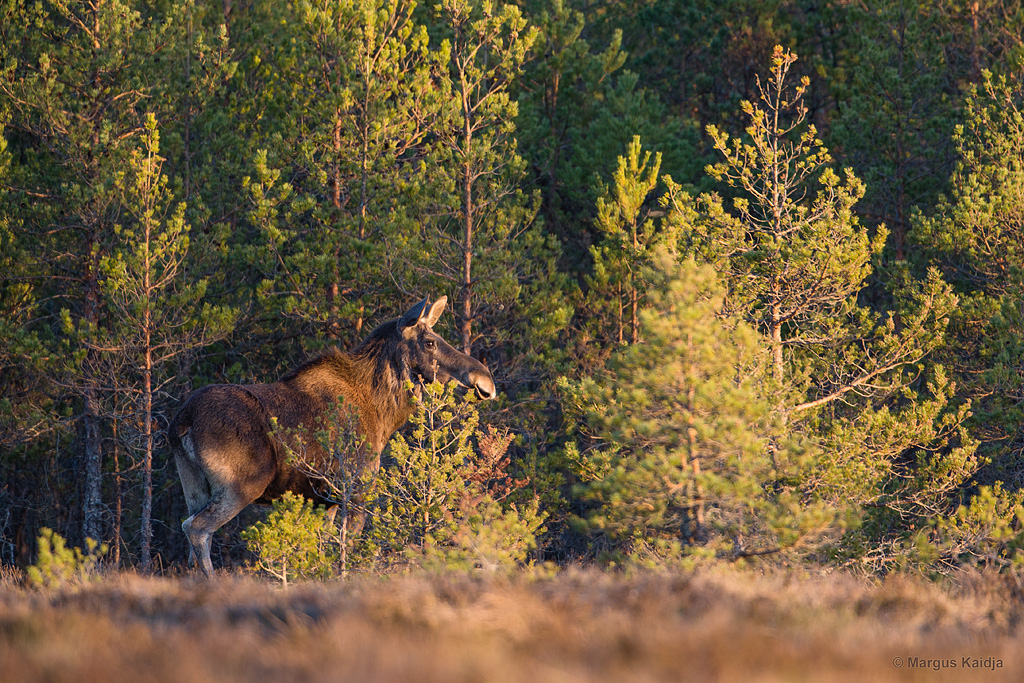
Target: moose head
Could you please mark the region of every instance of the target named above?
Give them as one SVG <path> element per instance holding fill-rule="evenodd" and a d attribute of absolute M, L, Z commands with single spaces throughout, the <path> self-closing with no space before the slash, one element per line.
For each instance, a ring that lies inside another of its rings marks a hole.
<path fill-rule="evenodd" d="M 447 304 L 447 296 L 442 296 L 430 306 L 426 298 L 409 309 L 397 322 L 397 330 L 401 336 L 402 353 L 405 357 L 410 375 L 419 384 L 437 381 L 444 383 L 452 379 L 467 387 L 473 387 L 481 398 L 489 399 L 495 397 L 496 391 L 492 376 L 486 366 L 470 356 L 455 349 L 432 330 Z"/>

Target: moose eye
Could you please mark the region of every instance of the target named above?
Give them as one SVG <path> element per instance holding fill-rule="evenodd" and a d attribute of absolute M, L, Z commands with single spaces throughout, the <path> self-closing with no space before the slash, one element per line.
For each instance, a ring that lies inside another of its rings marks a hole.
<path fill-rule="evenodd" d="M 429 340 L 429 339 L 425 341 L 425 348 L 428 350 L 432 351 L 436 349 L 436 342 L 433 340 Z"/>

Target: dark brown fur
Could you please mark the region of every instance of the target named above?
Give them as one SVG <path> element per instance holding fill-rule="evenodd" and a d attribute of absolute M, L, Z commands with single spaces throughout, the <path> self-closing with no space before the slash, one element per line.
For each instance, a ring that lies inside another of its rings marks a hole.
<path fill-rule="evenodd" d="M 276 418 L 279 433 L 295 432 L 307 448 L 319 449 L 312 434 L 342 396 L 356 420 L 357 429 L 365 447 L 363 454 L 343 454 L 348 458 L 358 458 L 357 467 L 380 468 L 380 454 L 392 434 L 408 420 L 412 410 L 410 393 L 404 386 L 406 379 L 415 382 L 455 379 L 478 390 L 485 398 L 494 396 L 494 383 L 486 367 L 471 357 L 457 351 L 431 330 L 447 302 L 444 296 L 429 308 L 425 299 L 399 319 L 382 324 L 350 354 L 333 349 L 307 362 L 274 383 L 249 385 L 209 385 L 192 393 L 170 424 L 168 435 L 191 516 L 182 525 L 191 546 L 190 559 L 197 559 L 205 574 L 211 574 L 210 545 L 213 533 L 252 502 L 270 502 L 288 490 L 322 502 L 306 476 L 287 463 L 286 452 L 273 429 L 272 418 Z M 324 460 L 328 454 L 320 452 L 313 456 Z"/>

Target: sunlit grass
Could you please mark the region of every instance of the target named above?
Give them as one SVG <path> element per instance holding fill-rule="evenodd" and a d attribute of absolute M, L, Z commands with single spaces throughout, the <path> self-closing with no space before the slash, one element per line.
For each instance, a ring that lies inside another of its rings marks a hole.
<path fill-rule="evenodd" d="M 24 681 L 241 681 L 246 680 L 473 681 L 882 680 L 1013 680 L 1024 661 L 1019 645 L 1024 598 L 1012 577 L 963 573 L 944 586 L 902 576 L 879 582 L 842 575 L 725 571 L 625 577 L 593 571 L 567 571 L 548 578 L 453 574 L 355 578 L 342 582 L 297 584 L 286 591 L 266 581 L 223 575 L 210 582 L 195 577 L 147 578 L 125 573 L 67 591 L 24 589 L 8 579 L 0 587 L 0 679 Z M 1002 659 L 1002 668 L 965 669 L 962 657 Z M 910 658 L 956 660 L 956 668 L 908 667 Z M 892 665 L 895 657 L 905 658 L 902 669 Z"/>

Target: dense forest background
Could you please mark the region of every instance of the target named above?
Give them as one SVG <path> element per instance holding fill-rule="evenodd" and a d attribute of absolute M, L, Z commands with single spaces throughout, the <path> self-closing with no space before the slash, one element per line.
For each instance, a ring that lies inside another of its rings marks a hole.
<path fill-rule="evenodd" d="M 183 562 L 185 506 L 162 431 L 188 391 L 212 382 L 268 382 L 329 345 L 345 349 L 425 296 L 450 298 L 441 334 L 491 367 L 501 397 L 475 406 L 487 430 L 467 447 L 492 456 L 505 488 L 486 499 L 491 521 L 531 515 L 525 538 L 533 560 L 653 565 L 744 559 L 832 564 L 883 572 L 901 568 L 941 571 L 966 564 L 1009 565 L 1021 559 L 1024 488 L 1024 5 L 1015 0 L 648 0 L 634 3 L 561 0 L 500 4 L 462 0 L 418 5 L 408 0 L 3 2 L 0 21 L 0 561 L 23 565 L 32 561 L 40 528 L 110 543 L 107 561 L 126 567 Z"/>

